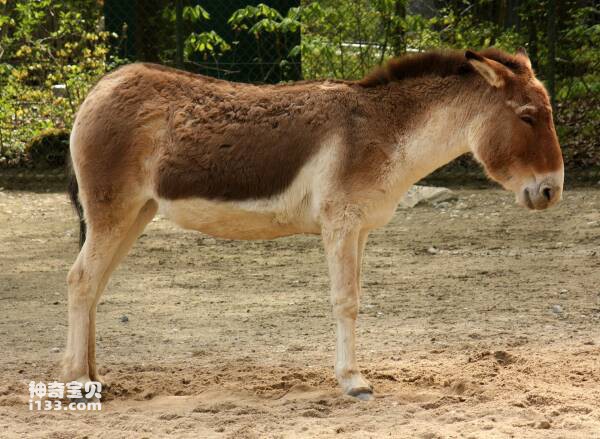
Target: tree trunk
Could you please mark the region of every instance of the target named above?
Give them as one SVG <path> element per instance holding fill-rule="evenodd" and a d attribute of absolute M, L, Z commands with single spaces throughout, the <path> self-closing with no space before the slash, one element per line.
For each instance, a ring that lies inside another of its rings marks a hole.
<path fill-rule="evenodd" d="M 556 0 L 549 0 L 548 5 L 548 49 L 547 72 L 547 84 L 553 106 L 555 105 L 556 83 L 555 85 L 556 65 L 556 53 L 557 31 L 556 19 L 557 15 L 557 7 Z"/>
<path fill-rule="evenodd" d="M 184 64 L 184 51 L 183 47 L 184 43 L 183 30 L 183 0 L 176 0 L 176 59 L 176 66 L 180 69 L 182 69 Z"/>
<path fill-rule="evenodd" d="M 398 56 L 406 52 L 405 26 L 404 25 L 406 17 L 406 0 L 396 0 L 394 6 L 394 10 L 395 24 L 392 33 L 392 44 L 394 55 Z"/>
<path fill-rule="evenodd" d="M 535 18 L 530 16 L 527 20 L 528 32 L 528 46 L 527 48 L 529 57 L 531 61 L 533 68 L 537 70 L 538 64 L 538 49 L 537 32 L 537 28 Z"/>

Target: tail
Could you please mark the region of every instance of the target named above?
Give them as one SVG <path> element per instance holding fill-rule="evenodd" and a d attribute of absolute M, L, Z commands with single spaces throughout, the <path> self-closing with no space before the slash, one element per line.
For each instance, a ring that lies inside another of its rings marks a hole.
<path fill-rule="evenodd" d="M 86 225 L 84 217 L 84 211 L 83 207 L 80 202 L 79 197 L 79 189 L 77 180 L 74 172 L 72 168 L 72 162 L 69 171 L 68 192 L 70 200 L 79 218 L 79 224 L 80 228 L 79 237 L 79 247 L 81 248 L 85 242 L 86 236 Z"/>

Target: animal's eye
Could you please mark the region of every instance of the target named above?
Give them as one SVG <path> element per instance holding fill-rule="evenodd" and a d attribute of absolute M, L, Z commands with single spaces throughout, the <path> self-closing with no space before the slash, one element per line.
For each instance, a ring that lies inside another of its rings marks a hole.
<path fill-rule="evenodd" d="M 519 116 L 521 120 L 528 124 L 529 125 L 533 126 L 535 122 L 535 120 L 533 117 L 533 116 L 527 114 L 523 114 Z"/>

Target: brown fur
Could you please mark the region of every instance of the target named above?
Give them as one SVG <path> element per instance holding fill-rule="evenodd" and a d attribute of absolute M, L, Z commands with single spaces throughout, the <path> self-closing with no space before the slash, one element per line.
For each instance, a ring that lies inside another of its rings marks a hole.
<path fill-rule="evenodd" d="M 187 93 L 178 96 L 182 105 L 174 110 L 167 122 L 167 131 L 173 134 L 166 141 L 157 177 L 158 195 L 168 199 L 195 197 L 225 200 L 239 200 L 270 197 L 279 193 L 289 186 L 302 166 L 312 156 L 331 127 L 327 110 L 334 102 L 325 100 L 322 93 L 315 93 L 315 86 L 263 87 L 237 84 L 233 86 L 225 82 L 208 82 L 201 76 L 185 84 Z"/>
<path fill-rule="evenodd" d="M 140 155 L 132 152 L 140 145 L 142 156 L 155 158 L 158 165 L 153 171 L 158 193 L 162 198 L 175 199 L 191 197 L 226 200 L 238 200 L 269 197 L 282 191 L 291 183 L 300 168 L 314 153 L 323 138 L 340 120 L 330 118 L 334 112 L 342 116 L 349 103 L 342 93 L 322 91 L 319 87 L 331 85 L 349 87 L 338 82 L 308 82 L 283 86 L 260 86 L 232 83 L 150 64 L 135 64 L 120 69 L 113 73 L 90 94 L 88 100 L 98 106 L 93 113 L 82 112 L 76 126 L 87 125 L 90 141 L 82 142 L 90 159 L 90 174 L 106 174 L 103 181 L 114 181 L 125 172 L 117 171 L 122 161 L 112 162 L 116 158 L 127 160 Z"/>
<path fill-rule="evenodd" d="M 498 116 L 495 124 L 487 132 L 487 147 L 481 150 L 480 158 L 485 165 L 486 169 L 492 178 L 502 183 L 511 173 L 528 171 L 522 168 L 526 164 L 530 168 L 529 172 L 540 174 L 554 171 L 562 167 L 563 160 L 554 125 L 552 111 L 547 93 L 541 84 L 532 82 L 533 74 L 526 74 L 511 77 L 506 86 L 502 97 L 518 103 L 526 103 L 537 109 L 532 115 L 534 124 L 530 126 L 515 115 L 512 108 L 499 106 Z"/>

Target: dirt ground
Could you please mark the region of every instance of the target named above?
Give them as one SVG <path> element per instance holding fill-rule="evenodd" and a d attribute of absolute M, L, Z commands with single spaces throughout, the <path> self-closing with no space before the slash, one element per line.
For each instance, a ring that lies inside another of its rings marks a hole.
<path fill-rule="evenodd" d="M 76 220 L 63 194 L 0 191 L 0 437 L 97 438 L 167 437 L 234 438 L 356 437 L 433 438 L 600 438 L 600 189 L 568 191 L 562 204 L 548 212 L 532 213 L 514 205 L 512 195 L 496 190 L 459 190 L 457 202 L 399 211 L 390 225 L 373 233 L 365 255 L 364 286 L 358 332 L 360 365 L 376 389 L 376 398 L 366 403 L 340 394 L 333 377 L 334 328 L 329 305 L 326 269 L 319 237 L 301 236 L 262 242 L 225 241 L 182 230 L 157 217 L 115 275 L 101 301 L 98 316 L 98 361 L 111 387 L 105 392 L 102 412 L 40 412 L 28 410 L 28 382 L 58 379 L 58 364 L 66 341 L 66 273 L 77 252 Z"/>

